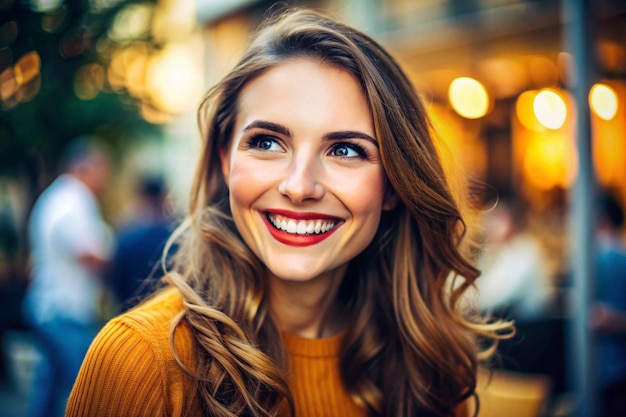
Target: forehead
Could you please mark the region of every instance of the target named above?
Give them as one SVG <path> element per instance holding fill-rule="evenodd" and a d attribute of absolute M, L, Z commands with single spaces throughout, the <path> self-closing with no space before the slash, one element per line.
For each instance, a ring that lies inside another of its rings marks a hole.
<path fill-rule="evenodd" d="M 365 95 L 358 80 L 350 73 L 338 67 L 309 58 L 298 57 L 285 61 L 266 71 L 249 82 L 241 91 L 238 101 L 238 123 L 243 119 L 263 117 L 281 118 L 289 116 L 295 120 L 302 119 L 323 119 L 329 122 L 340 122 L 343 117 L 343 124 L 361 124 L 367 119 L 368 129 L 372 129 L 372 115 Z"/>

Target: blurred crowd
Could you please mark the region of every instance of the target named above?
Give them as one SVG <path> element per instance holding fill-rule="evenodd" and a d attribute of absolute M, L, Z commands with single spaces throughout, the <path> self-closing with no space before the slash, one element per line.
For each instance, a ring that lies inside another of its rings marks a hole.
<path fill-rule="evenodd" d="M 166 242 L 174 227 L 173 211 L 168 199 L 168 188 L 162 175 L 145 173 L 134 179 L 134 186 L 126 209 L 119 213 L 117 223 L 103 216 L 103 200 L 112 182 L 112 161 L 109 149 L 95 137 L 80 137 L 70 143 L 61 156 L 59 174 L 38 196 L 26 221 L 28 259 L 22 270 L 15 268 L 9 277 L 13 282 L 2 281 L 3 287 L 0 292 L 9 302 L 2 304 L 3 367 L 2 377 L 10 383 L 27 385 L 21 388 L 26 416 L 60 416 L 64 414 L 65 403 L 89 345 L 103 324 L 115 315 L 131 307 L 158 285 L 158 280 L 162 275 L 162 255 Z M 4 248 L 16 245 L 17 233 L 14 227 L 9 229 L 6 222 L 1 222 L 7 230 L 2 230 Z M 25 345 L 19 340 L 32 342 L 34 355 L 23 356 Z M 10 363 L 16 360 L 29 361 L 20 365 L 29 372 L 20 376 L 19 364 Z"/>

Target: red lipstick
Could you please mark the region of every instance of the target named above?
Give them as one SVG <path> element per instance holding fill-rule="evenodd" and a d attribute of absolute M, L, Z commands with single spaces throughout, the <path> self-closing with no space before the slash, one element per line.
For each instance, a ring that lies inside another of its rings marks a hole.
<path fill-rule="evenodd" d="M 309 212 L 305 213 L 301 212 L 294 212 L 283 210 L 269 210 L 261 214 L 263 219 L 271 235 L 278 241 L 284 244 L 292 246 L 309 246 L 317 244 L 329 237 L 341 226 L 338 224 L 332 229 L 324 233 L 314 234 L 307 234 L 303 235 L 292 233 L 277 229 L 268 218 L 269 213 L 277 214 L 295 220 L 312 220 L 323 219 L 335 221 L 341 223 L 341 219 L 322 214 Z"/>

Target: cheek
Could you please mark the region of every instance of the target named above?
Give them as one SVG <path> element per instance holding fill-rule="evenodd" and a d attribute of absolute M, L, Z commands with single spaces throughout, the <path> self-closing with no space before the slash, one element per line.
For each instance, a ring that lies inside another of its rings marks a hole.
<path fill-rule="evenodd" d="M 267 177 L 266 173 L 254 164 L 234 160 L 231 165 L 228 180 L 228 184 L 231 197 L 231 207 L 233 211 L 239 208 L 243 205 L 251 204 L 267 187 Z"/>
<path fill-rule="evenodd" d="M 350 206 L 350 211 L 356 216 L 365 217 L 375 223 L 371 225 L 377 227 L 377 223 L 380 218 L 385 194 L 385 180 L 384 175 L 377 170 L 367 175 L 355 176 L 346 175 L 344 178 L 349 180 L 344 188 L 344 202 Z"/>

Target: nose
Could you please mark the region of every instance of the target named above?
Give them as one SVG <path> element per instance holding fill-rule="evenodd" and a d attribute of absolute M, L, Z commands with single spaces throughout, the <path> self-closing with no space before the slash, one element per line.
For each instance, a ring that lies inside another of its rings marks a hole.
<path fill-rule="evenodd" d="M 313 158 L 301 155 L 293 158 L 290 162 L 283 177 L 278 186 L 278 191 L 294 203 L 298 204 L 321 199 L 325 193 L 325 189 L 319 180 L 321 168 L 318 162 Z"/>

